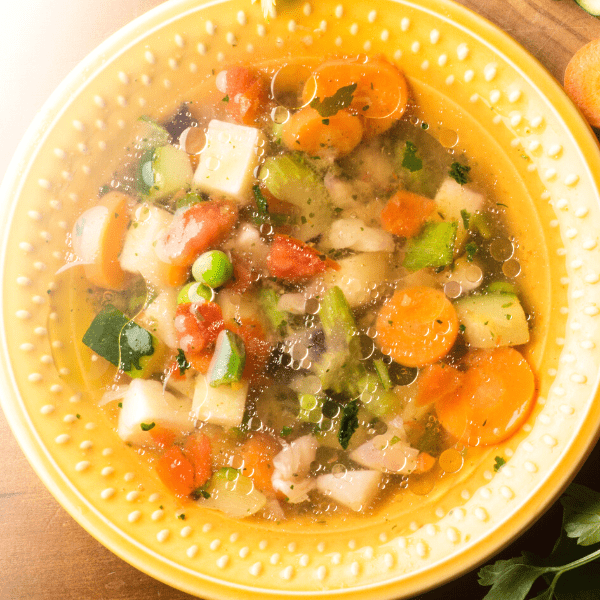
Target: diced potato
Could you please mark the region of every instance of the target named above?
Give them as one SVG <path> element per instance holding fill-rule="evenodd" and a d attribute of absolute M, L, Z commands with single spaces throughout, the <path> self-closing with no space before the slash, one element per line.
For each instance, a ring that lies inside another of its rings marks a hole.
<path fill-rule="evenodd" d="M 135 320 L 149 331 L 170 348 L 175 349 L 179 347 L 174 323 L 177 305 L 177 292 L 175 288 L 170 288 L 161 292 Z"/>
<path fill-rule="evenodd" d="M 529 341 L 529 331 L 527 318 L 517 296 L 513 294 L 499 294 L 470 295 L 457 301 L 454 304 L 460 323 L 465 327 L 464 333 L 465 341 L 471 346 L 477 348 L 493 348 L 503 346 L 512 346 L 524 344 Z"/>
<path fill-rule="evenodd" d="M 152 445 L 152 428 L 157 427 L 162 427 L 185 433 L 193 432 L 195 425 L 195 420 L 190 413 L 192 407 L 190 400 L 183 398 L 179 398 L 168 392 L 164 391 L 161 383 L 154 380 L 135 379 L 129 385 L 122 399 L 122 406 L 119 415 L 117 432 L 120 438 L 126 442 L 141 446 Z"/>
<path fill-rule="evenodd" d="M 349 219 L 338 219 L 332 223 L 328 238 L 329 243 L 332 248 L 337 249 L 347 248 L 362 252 L 393 252 L 395 248 L 395 244 L 392 234 L 380 228 L 369 227 L 360 219 L 351 218 Z"/>
<path fill-rule="evenodd" d="M 442 183 L 436 194 L 434 199 L 437 205 L 436 210 L 443 215 L 444 221 L 456 221 L 458 225 L 456 236 L 455 249 L 460 249 L 466 240 L 467 234 L 463 221 L 461 211 L 465 211 L 470 214 L 475 213 L 484 209 L 486 201 L 485 197 L 480 193 L 475 191 L 464 185 L 461 185 L 451 178 L 447 178 Z"/>
<path fill-rule="evenodd" d="M 317 490 L 353 510 L 358 512 L 365 509 L 372 501 L 377 494 L 382 476 L 382 472 L 375 470 L 358 470 L 356 471 L 348 471 L 342 476 L 331 474 L 321 475 L 317 477 Z"/>
<path fill-rule="evenodd" d="M 244 518 L 257 512 L 265 506 L 267 500 L 266 496 L 256 489 L 252 481 L 249 477 L 240 474 L 235 468 L 222 468 L 214 474 L 209 483 L 207 490 L 207 497 L 199 500 L 199 504 L 205 507 L 218 510 L 233 518 Z"/>
<path fill-rule="evenodd" d="M 193 401 L 192 412 L 198 420 L 222 426 L 226 428 L 236 427 L 241 425 L 243 419 L 248 388 L 248 382 L 242 382 L 238 385 L 224 385 L 213 387 L 209 385 L 207 377 L 200 372 L 196 377 L 196 381 Z"/>
<path fill-rule="evenodd" d="M 206 136 L 206 146 L 200 157 L 200 161 L 194 176 L 194 184 L 200 189 L 210 194 L 224 195 L 235 200 L 242 205 L 248 203 L 252 197 L 252 187 L 262 148 L 266 143 L 266 138 L 260 129 L 216 120 L 212 120 L 209 124 Z"/>
<path fill-rule="evenodd" d="M 262 314 L 257 305 L 255 294 L 251 292 L 247 292 L 243 294 L 227 289 L 219 290 L 215 302 L 221 307 L 224 321 L 238 320 L 238 322 L 244 319 L 250 319 L 262 321 Z"/>
<path fill-rule="evenodd" d="M 448 282 L 453 281 L 460 284 L 461 288 L 461 294 L 465 294 L 479 288 L 483 281 L 483 271 L 476 261 L 469 262 L 466 257 L 463 256 L 454 261 L 453 268 L 447 268 L 436 277 L 441 286 Z"/>
<path fill-rule="evenodd" d="M 389 254 L 384 252 L 370 252 L 358 254 L 338 260 L 340 270 L 329 270 L 321 280 L 326 289 L 337 285 L 341 289 L 349 305 L 354 308 L 369 302 L 373 296 L 373 292 L 380 286 L 389 281 Z"/>
<path fill-rule="evenodd" d="M 122 269 L 132 273 L 141 274 L 147 282 L 158 287 L 165 287 L 173 285 L 172 272 L 174 266 L 161 260 L 155 251 L 155 243 L 164 231 L 171 223 L 173 215 L 165 210 L 151 204 L 142 204 L 135 212 L 134 217 L 125 237 L 124 246 L 119 259 Z"/>

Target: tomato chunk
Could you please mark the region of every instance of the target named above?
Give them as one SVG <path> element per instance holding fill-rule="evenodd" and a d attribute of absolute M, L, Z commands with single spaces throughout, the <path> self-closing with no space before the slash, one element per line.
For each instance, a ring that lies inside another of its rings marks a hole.
<path fill-rule="evenodd" d="M 244 341 L 246 353 L 246 361 L 242 377 L 243 379 L 248 380 L 254 383 L 263 373 L 266 367 L 271 348 L 270 344 L 267 340 L 266 334 L 261 324 L 258 320 L 249 318 L 243 318 L 240 325 L 234 321 L 227 324 L 226 328 L 232 331 L 241 337 Z"/>
<path fill-rule="evenodd" d="M 282 234 L 276 234 L 274 238 L 267 260 L 267 265 L 272 276 L 294 283 L 305 281 L 316 275 L 324 272 L 329 268 L 339 270 L 339 265 L 334 261 L 323 256 L 319 251 L 299 240 Z"/>
<path fill-rule="evenodd" d="M 194 467 L 194 483 L 195 489 L 204 485 L 211 476 L 212 472 L 211 460 L 212 456 L 210 440 L 206 435 L 201 433 L 192 436 L 187 440 L 183 449 L 183 453 L 192 463 Z"/>
<path fill-rule="evenodd" d="M 192 355 L 200 353 L 211 344 L 215 342 L 219 333 L 224 327 L 223 315 L 221 309 L 216 303 L 210 302 L 203 303 L 184 303 L 177 306 L 176 315 L 174 324 L 178 339 L 179 346 L 184 352 Z"/>
<path fill-rule="evenodd" d="M 187 497 L 195 490 L 194 466 L 178 446 L 173 445 L 164 452 L 159 458 L 156 464 L 156 469 L 160 478 L 171 491 L 176 495 L 180 497 Z"/>
<path fill-rule="evenodd" d="M 199 254 L 223 242 L 237 221 L 238 215 L 237 207 L 233 203 L 226 201 L 208 201 L 198 203 L 180 212 L 176 213 L 171 224 L 164 234 L 157 240 L 156 251 L 161 259 L 174 265 L 190 267 Z"/>
<path fill-rule="evenodd" d="M 268 101 L 268 88 L 265 80 L 260 73 L 247 67 L 241 66 L 236 66 L 226 69 L 224 91 L 226 95 L 227 109 L 232 118 L 241 124 L 252 125 L 265 110 L 265 106 Z"/>

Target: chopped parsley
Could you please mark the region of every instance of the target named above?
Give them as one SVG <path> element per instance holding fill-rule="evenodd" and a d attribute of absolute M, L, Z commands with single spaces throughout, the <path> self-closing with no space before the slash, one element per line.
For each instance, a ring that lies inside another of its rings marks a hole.
<path fill-rule="evenodd" d="M 347 449 L 351 438 L 359 425 L 358 416 L 359 407 L 357 399 L 346 403 L 343 409 L 338 434 L 338 440 L 343 449 Z"/>
<path fill-rule="evenodd" d="M 449 171 L 448 172 L 449 176 L 461 185 L 463 185 L 469 182 L 470 178 L 468 174 L 471 168 L 469 166 L 463 165 L 457 162 L 452 163 Z"/>
<path fill-rule="evenodd" d="M 402 162 L 402 167 L 412 172 L 418 171 L 422 169 L 423 165 L 422 159 L 417 156 L 417 148 L 413 142 L 407 141 L 405 145 Z"/>
<path fill-rule="evenodd" d="M 155 427 L 155 422 L 153 422 L 148 424 L 146 423 L 141 423 L 140 426 L 143 431 L 149 431 Z"/>
<path fill-rule="evenodd" d="M 176 363 L 179 370 L 179 375 L 184 375 L 187 369 L 191 368 L 191 364 L 187 360 L 185 356 L 184 351 L 179 347 L 176 358 Z"/>
<path fill-rule="evenodd" d="M 339 111 L 347 107 L 352 103 L 357 85 L 356 83 L 339 88 L 332 96 L 321 98 L 316 97 L 311 101 L 310 106 L 318 112 L 320 116 L 326 119 L 334 115 Z"/>
<path fill-rule="evenodd" d="M 259 185 L 253 185 L 252 189 L 254 196 L 260 214 L 268 214 L 269 210 L 268 206 L 268 202 L 261 190 Z"/>
<path fill-rule="evenodd" d="M 495 456 L 494 472 L 498 472 L 499 470 L 506 462 L 504 458 L 500 456 Z"/>
<path fill-rule="evenodd" d="M 465 229 L 469 229 L 470 218 L 470 214 L 466 209 L 462 209 L 460 212 L 462 218 L 463 224 Z"/>
<path fill-rule="evenodd" d="M 467 261 L 472 262 L 474 258 L 475 254 L 477 254 L 478 250 L 478 246 L 475 242 L 471 241 L 466 244 L 465 248 Z"/>

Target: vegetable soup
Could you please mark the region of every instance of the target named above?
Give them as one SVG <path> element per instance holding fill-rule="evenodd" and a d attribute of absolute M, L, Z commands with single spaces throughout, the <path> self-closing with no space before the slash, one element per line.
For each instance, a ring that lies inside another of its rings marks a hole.
<path fill-rule="evenodd" d="M 101 189 L 95 204 L 78 217 L 72 232 L 72 263 L 85 271 L 85 299 L 95 308 L 81 341 L 97 359 L 111 364 L 114 377 L 100 401 L 114 419 L 119 437 L 149 461 L 167 488 L 183 502 L 195 502 L 234 517 L 255 516 L 279 521 L 303 514 L 318 519 L 333 512 L 371 512 L 428 472 L 445 476 L 460 470 L 466 452 L 505 441 L 523 426 L 535 399 L 535 377 L 521 350 L 530 340 L 531 317 L 519 286 L 518 244 L 503 217 L 503 203 L 472 178 L 470 159 L 456 150 L 457 134 L 431 135 L 429 124 L 418 118 L 403 71 L 382 57 L 360 57 L 272 67 L 230 66 L 217 73 L 203 96 L 185 101 L 176 113 L 160 121 L 145 116 L 135 123 L 134 143 L 123 151 L 122 167 Z"/>

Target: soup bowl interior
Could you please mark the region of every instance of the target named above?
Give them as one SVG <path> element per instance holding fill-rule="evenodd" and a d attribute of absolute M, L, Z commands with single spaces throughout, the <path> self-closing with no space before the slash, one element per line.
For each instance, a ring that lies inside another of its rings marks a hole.
<path fill-rule="evenodd" d="M 282 2 L 277 17 L 265 20 L 257 6 L 239 2 L 198 3 L 184 0 L 162 5 L 112 37 L 76 69 L 52 97 L 26 137 L 2 187 L 2 203 L 9 217 L 3 243 L 3 407 L 27 456 L 48 488 L 84 527 L 111 550 L 140 569 L 180 589 L 209 598 L 261 597 L 286 593 L 355 597 L 406 597 L 466 571 L 514 538 L 543 511 L 568 482 L 596 439 L 600 415 L 596 394 L 600 361 L 600 283 L 598 174 L 600 163 L 594 137 L 554 81 L 532 58 L 494 27 L 464 9 L 444 1 L 355 3 L 321 2 Z M 402 68 L 408 77 L 414 106 L 411 117 L 425 124 L 433 137 L 456 136 L 455 149 L 472 158 L 473 176 L 502 204 L 516 240 L 521 282 L 535 324 L 527 356 L 536 374 L 538 400 L 524 428 L 501 445 L 480 449 L 462 470 L 433 487 L 409 490 L 366 516 L 280 522 L 234 520 L 192 504 L 181 506 L 134 450 L 119 441 L 109 414 L 97 406 L 97 393 L 108 374 L 100 361 L 93 361 L 78 343 L 89 320 L 78 298 L 85 291 L 75 269 L 57 273 L 69 254 L 69 233 L 76 217 L 97 198 L 99 186 L 110 181 L 132 136 L 132 124 L 143 114 L 160 120 L 211 86 L 218 71 L 228 64 L 277 62 L 292 65 L 328 55 L 383 54 Z M 494 469 L 496 455 L 507 460 L 502 469 Z"/>

